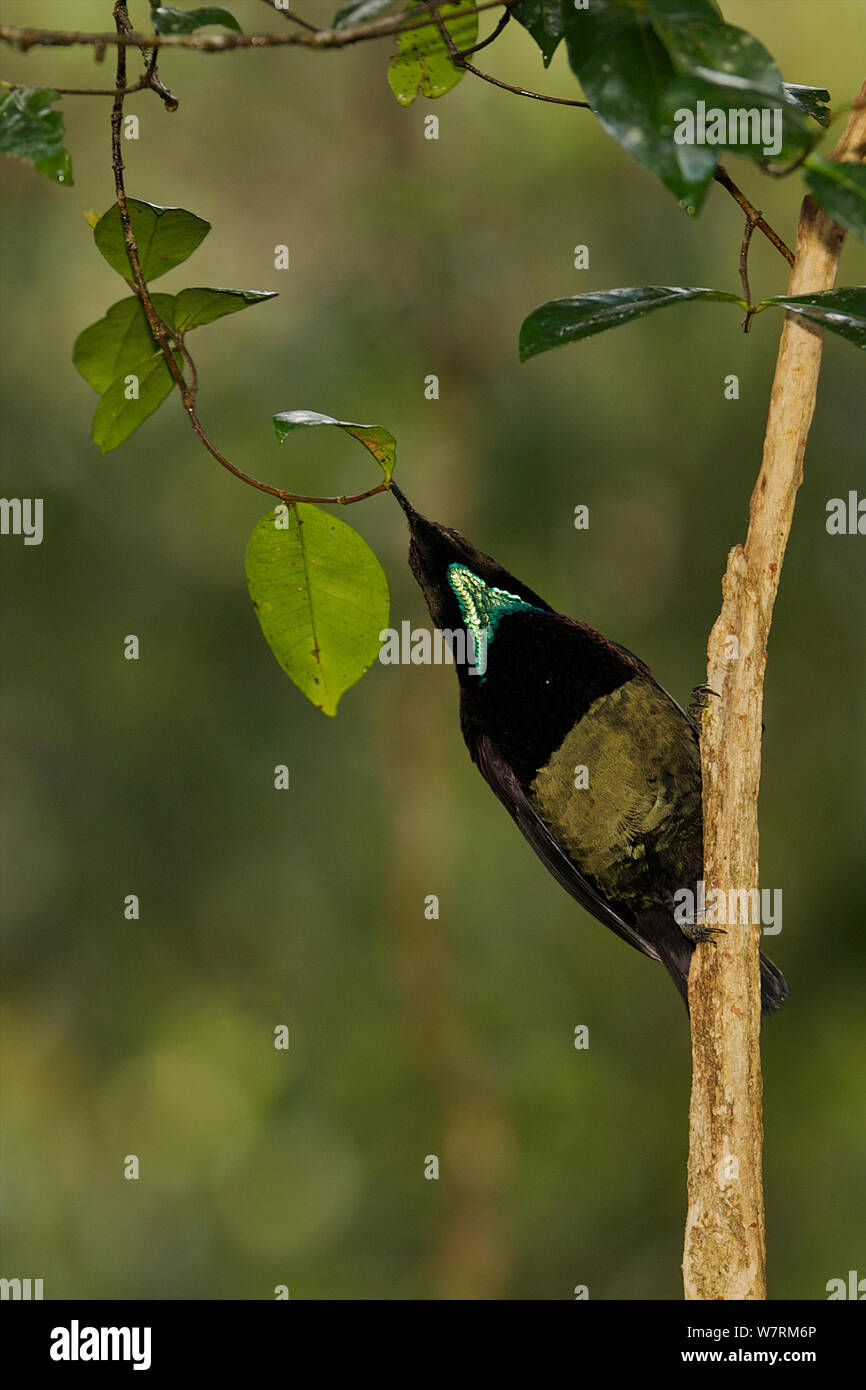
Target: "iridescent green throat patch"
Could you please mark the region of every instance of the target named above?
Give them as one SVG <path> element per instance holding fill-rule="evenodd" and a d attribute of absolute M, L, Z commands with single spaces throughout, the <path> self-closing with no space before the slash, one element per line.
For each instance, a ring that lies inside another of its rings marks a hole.
<path fill-rule="evenodd" d="M 448 568 L 447 575 L 449 584 L 457 599 L 465 627 L 474 641 L 476 654 L 484 655 L 492 640 L 499 621 L 508 614 L 521 611 L 541 611 L 535 606 L 506 590 L 489 586 L 467 567 L 453 562 Z"/>

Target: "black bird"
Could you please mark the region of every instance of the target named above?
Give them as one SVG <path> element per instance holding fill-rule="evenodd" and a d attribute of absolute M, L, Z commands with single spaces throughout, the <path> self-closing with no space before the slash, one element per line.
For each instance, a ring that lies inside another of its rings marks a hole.
<path fill-rule="evenodd" d="M 702 816 L 700 756 L 697 725 L 657 683 L 644 662 L 588 625 L 556 612 L 537 594 L 457 533 L 419 515 L 393 481 L 391 487 L 407 518 L 411 537 L 409 561 L 436 627 L 447 633 L 464 632 L 475 641 L 476 661 L 458 662 L 461 730 L 473 761 L 552 875 L 586 909 L 630 945 L 665 965 L 688 1008 L 687 979 L 694 942 L 709 938 L 712 928 L 675 921 L 673 895 L 702 879 Z M 762 1011 L 771 1013 L 783 1003 L 789 991 L 782 973 L 761 953 Z"/>

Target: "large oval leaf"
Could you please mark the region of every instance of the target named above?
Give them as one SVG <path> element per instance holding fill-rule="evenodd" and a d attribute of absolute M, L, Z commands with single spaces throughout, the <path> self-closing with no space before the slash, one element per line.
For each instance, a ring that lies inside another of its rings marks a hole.
<path fill-rule="evenodd" d="M 360 535 L 344 522 L 309 504 L 279 505 L 261 518 L 251 534 L 246 553 L 247 584 L 263 634 L 281 667 L 310 701 L 328 715 L 335 715 L 341 695 L 354 684 L 378 656 L 381 630 L 389 625 L 389 593 L 387 579 L 376 556 Z"/>
<path fill-rule="evenodd" d="M 576 10 L 567 3 L 563 9 L 568 59 L 600 124 L 624 150 L 658 177 L 691 215 L 698 211 L 714 174 L 718 154 L 711 148 L 679 145 L 659 127 L 659 112 L 676 70 L 666 46 L 653 27 L 645 5 L 619 4 L 591 5 L 589 9 Z M 691 3 L 682 18 L 690 20 Z"/>

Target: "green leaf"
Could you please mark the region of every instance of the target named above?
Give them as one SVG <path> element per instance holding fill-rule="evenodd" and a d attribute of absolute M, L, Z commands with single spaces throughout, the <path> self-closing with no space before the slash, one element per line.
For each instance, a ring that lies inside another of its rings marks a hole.
<path fill-rule="evenodd" d="M 781 99 L 781 77 L 774 61 L 762 44 L 746 31 L 725 23 L 717 7 L 708 0 L 645 0 L 650 19 L 677 72 L 697 74 L 707 70 L 771 90 Z"/>
<path fill-rule="evenodd" d="M 748 155 L 762 162 L 768 158 L 791 159 L 810 148 L 816 139 L 797 106 L 786 97 L 778 65 L 763 45 L 744 29 L 725 23 L 717 9 L 706 0 L 645 0 L 654 30 L 662 42 L 678 75 L 660 105 L 663 127 L 682 110 L 695 113 L 701 100 L 709 110 L 724 111 L 727 139 L 715 141 L 717 147 Z M 755 129 L 739 113 L 749 110 L 770 114 L 764 129 L 771 139 L 761 138 L 750 145 L 735 137 L 741 134 L 756 135 Z M 771 157 L 765 153 L 766 147 L 774 148 L 778 142 L 779 147 Z M 728 116 L 737 111 L 736 123 Z"/>
<path fill-rule="evenodd" d="M 142 271 L 146 282 L 157 278 L 185 260 L 198 246 L 210 230 L 210 223 L 181 208 L 155 205 L 136 199 L 127 199 L 129 216 L 138 247 Z M 93 234 L 98 249 L 111 266 L 124 278 L 130 281 L 134 278 L 125 243 L 119 208 L 115 203 L 97 222 Z"/>
<path fill-rule="evenodd" d="M 781 306 L 818 325 L 835 333 L 862 350 L 866 350 L 866 286 L 830 290 L 802 296 L 775 296 L 763 301 L 757 308 L 762 309 L 771 305 Z"/>
<path fill-rule="evenodd" d="M 52 103 L 58 100 L 58 93 L 51 89 L 37 89 L 27 88 L 6 90 L 0 94 L 0 151 L 30 163 L 36 170 L 53 181 L 69 185 L 73 184 L 69 154 L 62 148 L 63 132 L 63 114 L 51 110 Z"/>
<path fill-rule="evenodd" d="M 437 25 L 433 23 L 395 35 L 398 52 L 389 62 L 388 82 L 400 105 L 409 106 L 418 95 L 436 99 L 451 90 L 464 75 L 463 70 L 452 63 L 448 50 Z M 476 44 L 478 32 L 478 12 L 472 12 L 456 19 L 450 17 L 465 10 L 465 4 L 441 4 L 439 12 L 458 51 L 469 48 Z"/>
<path fill-rule="evenodd" d="M 175 298 L 175 326 L 178 332 L 184 333 L 195 327 L 207 324 L 219 318 L 275 297 L 277 292 L 245 291 L 220 288 L 197 287 L 183 290 Z"/>
<path fill-rule="evenodd" d="M 698 212 L 714 172 L 718 156 L 712 148 L 674 143 L 672 129 L 660 129 L 660 112 L 676 71 L 670 55 L 654 29 L 643 1 L 605 0 L 583 11 L 564 5 L 566 40 L 570 63 L 600 124 L 624 150 L 659 178 L 691 215 Z"/>
<path fill-rule="evenodd" d="M 510 15 L 528 31 L 541 51 L 544 68 L 548 67 L 556 50 L 564 35 L 563 0 L 521 0 L 511 6 Z"/>
<path fill-rule="evenodd" d="M 303 428 L 322 425 L 336 426 L 362 443 L 379 463 L 388 482 L 392 475 L 396 460 L 396 441 L 393 435 L 382 426 L 343 421 L 319 413 L 299 410 L 277 414 L 272 418 L 278 440 L 283 443 L 290 433 Z"/>
<path fill-rule="evenodd" d="M 138 372 L 158 350 L 139 299 L 133 296 L 126 298 L 111 306 L 104 317 L 84 330 L 77 338 L 73 350 L 73 362 L 80 373 L 99 394 L 105 392 L 118 377 Z M 157 313 L 169 327 L 173 327 L 174 296 L 155 293 L 152 298 Z"/>
<path fill-rule="evenodd" d="M 542 305 L 530 314 L 521 326 L 519 342 L 519 360 L 524 361 L 535 355 L 566 343 L 587 338 L 673 304 L 698 299 L 735 303 L 744 309 L 748 307 L 744 300 L 730 293 L 704 288 L 688 288 L 661 286 L 644 286 L 596 292 L 551 301 Z"/>
<path fill-rule="evenodd" d="M 370 21 L 395 5 L 396 0 L 355 0 L 355 2 L 340 9 L 335 16 L 332 27 L 336 29 L 351 27 Z"/>
<path fill-rule="evenodd" d="M 123 443 L 146 418 L 154 412 L 171 391 L 174 383 L 163 355 L 159 353 L 150 358 L 138 372 L 126 373 L 115 380 L 102 397 L 96 409 L 91 432 L 93 439 L 104 455 Z M 130 389 L 127 380 L 128 374 L 138 377 L 138 399 L 127 399 L 126 393 Z M 174 358 L 180 364 L 182 359 L 178 353 Z"/>
<path fill-rule="evenodd" d="M 654 23 L 658 25 L 663 25 L 672 30 L 701 23 L 708 24 L 723 24 L 724 20 L 717 0 L 644 0 L 652 14 Z"/>
<path fill-rule="evenodd" d="M 199 28 L 211 25 L 221 25 L 242 35 L 243 31 L 237 20 L 227 10 L 217 7 L 205 7 L 188 11 L 166 6 L 157 6 L 152 9 L 151 16 L 153 26 L 157 33 L 164 35 L 177 34 L 188 34 Z"/>
<path fill-rule="evenodd" d="M 826 127 L 829 123 L 831 115 L 830 104 L 830 94 L 827 89 L 804 86 L 796 84 L 782 83 L 785 98 L 794 105 L 804 114 L 814 119 L 821 125 Z"/>
<path fill-rule="evenodd" d="M 764 162 L 768 158 L 790 159 L 809 150 L 814 141 L 804 115 L 785 94 L 777 66 L 765 48 L 747 32 L 725 23 L 714 0 L 594 0 L 586 11 L 563 5 L 569 60 L 600 123 L 624 149 L 658 177 L 692 216 L 699 210 L 714 172 L 718 150 L 731 148 Z M 771 137 L 754 146 L 740 144 L 728 114 L 751 108 L 772 113 Z M 717 144 L 696 140 L 686 124 L 700 102 L 724 113 L 726 138 Z"/>
<path fill-rule="evenodd" d="M 251 534 L 246 553 L 247 584 L 262 631 L 280 666 L 312 703 L 329 715 L 334 715 L 341 696 L 376 659 L 380 646 L 380 632 L 389 625 L 389 595 L 387 579 L 374 553 L 358 533 L 345 523 L 312 505 L 299 503 L 274 508 L 260 520 Z"/>
<path fill-rule="evenodd" d="M 866 240 L 866 166 L 857 163 L 832 161 L 818 154 L 812 154 L 806 158 L 807 171 L 805 181 L 810 191 L 821 206 L 835 221 L 856 235 L 862 240 Z"/>

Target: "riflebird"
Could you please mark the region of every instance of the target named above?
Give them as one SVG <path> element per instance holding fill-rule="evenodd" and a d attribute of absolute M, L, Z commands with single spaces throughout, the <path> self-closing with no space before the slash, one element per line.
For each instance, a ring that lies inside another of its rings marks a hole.
<path fill-rule="evenodd" d="M 411 537 L 408 561 L 423 593 L 434 625 L 446 633 L 465 632 L 471 655 L 455 663 L 459 681 L 461 730 L 473 761 L 553 876 L 581 905 L 630 945 L 665 965 L 688 1008 L 687 979 L 694 944 L 712 935 L 711 928 L 675 919 L 674 893 L 687 888 L 694 894 L 702 877 L 702 814 L 700 755 L 696 722 L 660 687 L 643 661 L 586 624 L 554 611 L 546 601 L 455 531 L 421 517 L 394 483 L 390 485 L 408 520 Z M 761 953 L 760 963 L 763 1012 L 777 1010 L 789 993 L 783 974 Z"/>

